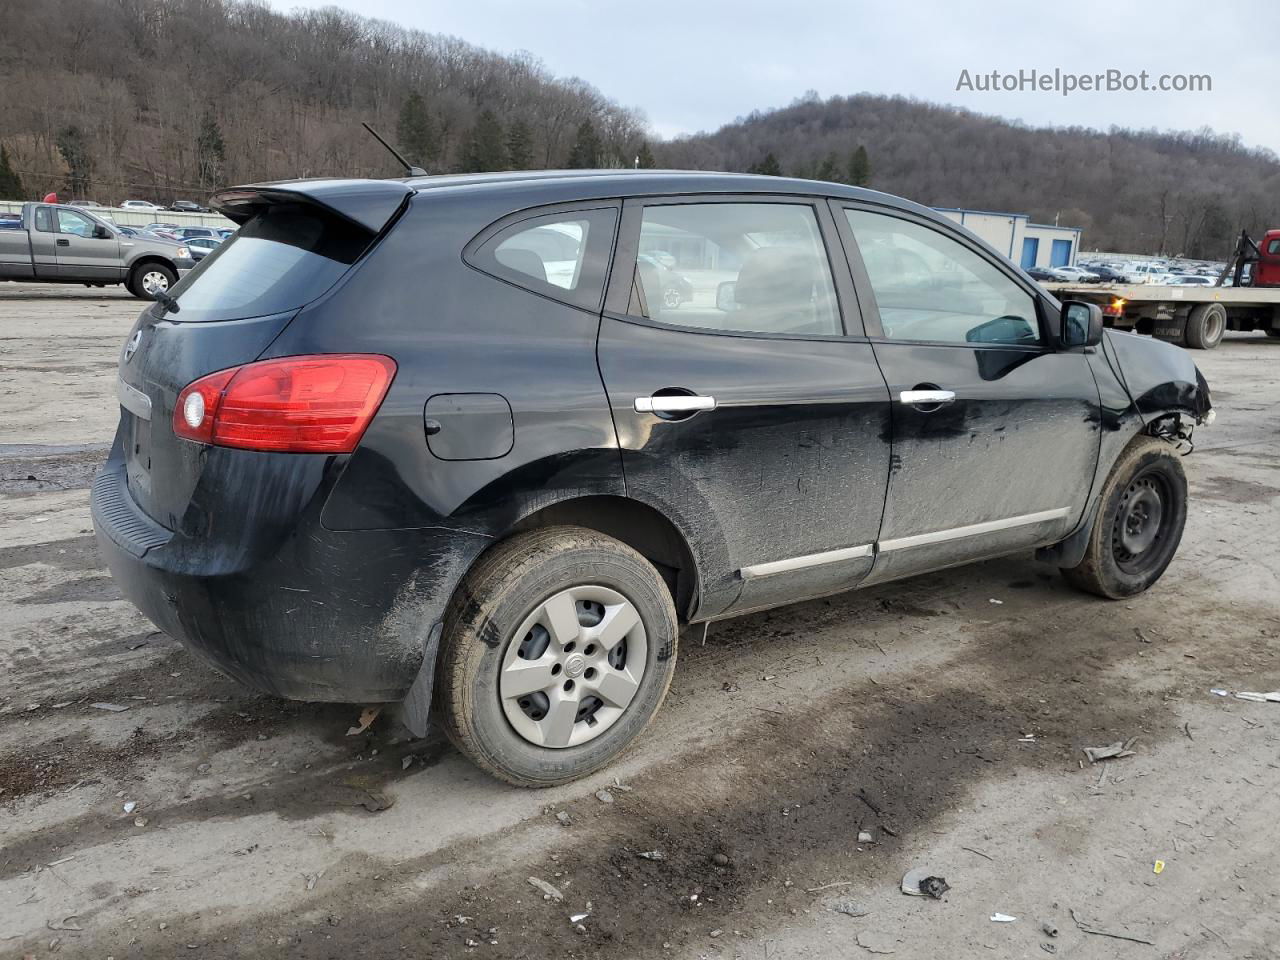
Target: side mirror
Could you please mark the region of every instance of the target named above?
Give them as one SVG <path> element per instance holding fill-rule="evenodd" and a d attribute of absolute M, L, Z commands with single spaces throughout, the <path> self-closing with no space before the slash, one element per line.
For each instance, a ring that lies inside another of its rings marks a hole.
<path fill-rule="evenodd" d="M 716 294 L 716 308 L 721 311 L 726 312 L 731 312 L 736 310 L 736 299 L 735 295 L 736 285 L 736 281 L 726 281 L 718 284 Z"/>
<path fill-rule="evenodd" d="M 1069 300 L 1064 302 L 1062 306 L 1059 338 L 1062 345 L 1068 347 L 1080 347 L 1095 346 L 1101 343 L 1104 328 L 1102 311 L 1098 305 L 1082 301 Z"/>
<path fill-rule="evenodd" d="M 96 225 L 93 236 L 97 239 L 111 239 L 115 236 L 110 229 L 102 225 Z"/>

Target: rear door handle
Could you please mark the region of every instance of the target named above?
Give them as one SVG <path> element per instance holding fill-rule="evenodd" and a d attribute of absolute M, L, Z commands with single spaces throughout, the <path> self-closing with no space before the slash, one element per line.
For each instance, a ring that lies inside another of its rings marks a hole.
<path fill-rule="evenodd" d="M 717 404 L 713 396 L 661 395 L 635 398 L 633 406 L 635 411 L 639 413 L 685 413 L 715 409 Z"/>
<path fill-rule="evenodd" d="M 63 238 L 57 238 L 56 241 L 56 245 L 65 247 L 70 245 L 69 239 Z"/>
<path fill-rule="evenodd" d="M 901 392 L 899 398 L 901 403 L 915 405 L 928 405 L 952 403 L 955 399 L 954 391 L 937 389 L 939 390 L 905 390 Z"/>

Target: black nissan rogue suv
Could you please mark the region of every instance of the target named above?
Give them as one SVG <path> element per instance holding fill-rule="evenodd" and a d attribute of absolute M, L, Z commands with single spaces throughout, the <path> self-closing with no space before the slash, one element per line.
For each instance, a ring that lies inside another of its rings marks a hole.
<path fill-rule="evenodd" d="M 136 321 L 119 358 L 120 428 L 91 495 L 98 541 L 123 592 L 158 626 L 249 687 L 294 699 L 405 703 L 408 725 L 423 734 L 429 712 L 470 759 L 513 784 L 548 785 L 579 777 L 613 760 L 651 720 L 672 680 L 680 627 L 1033 548 L 1082 588 L 1112 599 L 1145 591 L 1172 561 L 1186 518 L 1187 486 L 1177 453 L 1195 425 L 1212 418 L 1208 388 L 1185 351 L 1163 342 L 1105 331 L 1096 306 L 1054 300 L 1007 259 L 951 221 L 917 204 L 860 188 L 760 176 L 652 171 L 573 172 L 266 183 L 222 191 L 213 204 L 241 228 Z M 672 275 L 688 282 L 681 296 L 668 295 Z"/>

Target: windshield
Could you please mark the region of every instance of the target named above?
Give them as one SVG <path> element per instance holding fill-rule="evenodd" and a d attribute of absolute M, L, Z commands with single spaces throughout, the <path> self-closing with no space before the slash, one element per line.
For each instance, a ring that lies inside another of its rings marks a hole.
<path fill-rule="evenodd" d="M 173 288 L 172 295 L 181 309 L 168 318 L 180 322 L 245 319 L 297 309 L 326 292 L 366 250 L 374 234 L 317 207 L 305 204 L 277 204 L 252 218 L 207 256 Z"/>

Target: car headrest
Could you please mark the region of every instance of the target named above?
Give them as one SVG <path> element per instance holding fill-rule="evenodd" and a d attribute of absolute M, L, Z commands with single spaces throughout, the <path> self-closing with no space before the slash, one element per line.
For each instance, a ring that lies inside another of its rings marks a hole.
<path fill-rule="evenodd" d="M 739 273 L 734 291 L 734 299 L 739 306 L 755 306 L 808 303 L 812 297 L 817 276 L 815 256 L 805 251 L 786 247 L 766 247 L 754 251 L 747 256 Z"/>
<path fill-rule="evenodd" d="M 545 283 L 547 278 L 544 262 L 538 254 L 530 250 L 519 248 L 504 248 L 500 246 L 493 254 L 499 263 L 511 269 L 535 278 Z"/>

